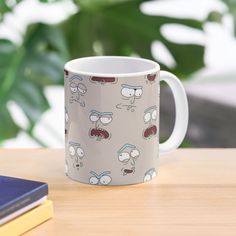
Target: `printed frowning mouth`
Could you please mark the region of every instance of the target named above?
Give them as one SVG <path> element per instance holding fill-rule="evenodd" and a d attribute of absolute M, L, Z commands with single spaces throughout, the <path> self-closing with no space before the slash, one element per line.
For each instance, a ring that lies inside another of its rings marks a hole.
<path fill-rule="evenodd" d="M 109 134 L 108 131 L 104 130 L 106 129 L 97 128 L 93 128 L 92 130 L 91 128 L 90 134 L 92 137 L 96 137 L 100 138 L 107 139 L 109 138 Z"/>
<path fill-rule="evenodd" d="M 147 138 L 156 134 L 157 132 L 157 127 L 154 125 L 151 126 L 146 129 L 145 130 L 143 135 L 146 139 Z"/>
<path fill-rule="evenodd" d="M 91 79 L 92 82 L 109 83 L 113 83 L 116 82 L 116 78 L 114 77 L 100 77 L 95 76 L 91 77 Z"/>
<path fill-rule="evenodd" d="M 148 80 L 151 81 L 155 81 L 156 77 L 156 74 L 148 74 L 147 77 Z"/>

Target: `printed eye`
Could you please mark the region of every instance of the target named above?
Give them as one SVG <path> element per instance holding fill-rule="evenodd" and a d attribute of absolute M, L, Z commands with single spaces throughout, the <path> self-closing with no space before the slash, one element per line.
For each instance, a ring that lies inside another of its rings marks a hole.
<path fill-rule="evenodd" d="M 151 179 L 151 175 L 150 174 L 146 174 L 144 178 L 144 182 L 150 181 Z"/>
<path fill-rule="evenodd" d="M 144 119 L 145 123 L 149 122 L 151 118 L 151 114 L 149 113 L 147 113 L 144 115 Z"/>
<path fill-rule="evenodd" d="M 77 148 L 77 154 L 79 157 L 83 157 L 84 156 L 84 152 L 82 148 Z"/>
<path fill-rule="evenodd" d="M 81 94 L 85 94 L 87 91 L 87 89 L 85 85 L 80 83 L 78 86 L 78 90 Z"/>
<path fill-rule="evenodd" d="M 123 162 L 127 162 L 130 158 L 130 157 L 129 153 L 125 152 L 121 153 L 120 153 L 118 157 L 119 161 Z"/>
<path fill-rule="evenodd" d="M 135 94 L 136 97 L 140 97 L 141 96 L 143 91 L 141 90 L 143 89 L 136 89 Z"/>
<path fill-rule="evenodd" d="M 152 119 L 155 120 L 157 119 L 157 110 L 153 110 L 152 115 Z"/>
<path fill-rule="evenodd" d="M 90 119 L 92 122 L 96 122 L 99 118 L 99 116 L 95 113 L 93 113 L 90 115 Z"/>
<path fill-rule="evenodd" d="M 89 180 L 90 184 L 94 185 L 98 184 L 98 179 L 94 176 L 92 176 L 92 178 L 91 176 Z"/>
<path fill-rule="evenodd" d="M 135 90 L 133 89 L 127 88 L 123 87 L 125 88 L 122 88 L 121 93 L 123 96 L 129 98 L 129 97 L 133 97 L 135 92 Z"/>
<path fill-rule="evenodd" d="M 110 116 L 102 116 L 104 117 L 100 117 L 102 118 L 100 119 L 103 124 L 107 124 L 111 122 L 112 121 L 112 117 Z"/>
<path fill-rule="evenodd" d="M 70 88 L 72 93 L 76 93 L 77 91 L 77 87 L 73 87 L 71 86 Z"/>
<path fill-rule="evenodd" d="M 69 148 L 69 152 L 71 156 L 74 156 L 75 154 L 75 150 L 73 146 L 70 146 Z"/>
<path fill-rule="evenodd" d="M 156 177 L 157 173 L 156 175 L 156 171 L 155 170 L 152 174 L 152 179 Z"/>
<path fill-rule="evenodd" d="M 135 149 L 131 151 L 130 155 L 133 157 L 138 157 L 140 153 L 139 154 L 139 150 Z"/>
<path fill-rule="evenodd" d="M 107 185 L 111 182 L 111 178 L 112 177 L 108 176 L 105 175 L 100 178 L 100 183 L 103 185 Z"/>

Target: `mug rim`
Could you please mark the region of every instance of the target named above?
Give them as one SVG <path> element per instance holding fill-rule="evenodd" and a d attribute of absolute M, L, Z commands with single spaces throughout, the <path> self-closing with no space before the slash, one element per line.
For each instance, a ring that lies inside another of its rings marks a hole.
<path fill-rule="evenodd" d="M 111 77 L 132 77 L 145 76 L 145 75 L 157 73 L 159 70 L 160 72 L 160 65 L 156 62 L 152 60 L 144 58 L 124 56 L 91 56 L 87 57 L 83 57 L 74 59 L 69 61 L 65 64 L 64 69 L 75 74 L 83 75 L 88 76 L 92 76 Z M 76 69 L 74 65 L 75 63 L 86 60 L 101 59 L 122 59 L 131 60 L 139 62 L 143 62 L 151 64 L 154 67 L 150 69 L 137 72 L 123 73 L 101 73 L 89 72 L 81 70 Z"/>

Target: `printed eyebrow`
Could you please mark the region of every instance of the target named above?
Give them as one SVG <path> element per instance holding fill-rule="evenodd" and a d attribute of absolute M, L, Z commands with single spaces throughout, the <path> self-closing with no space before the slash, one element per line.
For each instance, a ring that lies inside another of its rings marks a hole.
<path fill-rule="evenodd" d="M 70 82 L 72 82 L 72 81 L 77 79 L 81 81 L 82 81 L 82 78 L 77 75 L 75 75 L 70 78 Z"/>
<path fill-rule="evenodd" d="M 124 149 L 128 147 L 132 148 L 136 148 L 136 146 L 131 144 L 127 144 L 129 143 L 125 144 L 118 150 L 118 153 L 121 153 Z"/>
<path fill-rule="evenodd" d="M 80 147 L 80 145 L 81 144 L 77 143 L 71 141 L 70 140 L 69 145 Z"/>
<path fill-rule="evenodd" d="M 147 113 L 148 111 L 157 109 L 157 106 L 152 106 L 144 110 L 144 113 Z"/>
<path fill-rule="evenodd" d="M 107 115 L 112 116 L 114 114 L 111 112 L 102 112 L 100 113 L 103 117 L 103 115 Z"/>
<path fill-rule="evenodd" d="M 93 114 L 91 113 L 95 113 L 99 115 L 100 115 L 100 112 L 95 110 L 91 110 L 90 113 Z"/>
<path fill-rule="evenodd" d="M 99 178 L 99 175 L 93 171 L 90 171 L 90 175 L 91 174 L 96 177 Z"/>
<path fill-rule="evenodd" d="M 134 86 L 126 84 L 122 84 L 121 87 L 125 88 L 136 89 L 142 89 L 142 86 Z"/>
<path fill-rule="evenodd" d="M 101 116 L 104 115 L 110 115 L 110 116 L 114 114 L 111 112 L 100 112 L 95 110 L 91 110 L 90 113 L 92 113 L 90 114 L 95 113 Z"/>
<path fill-rule="evenodd" d="M 107 175 L 112 173 L 109 171 L 105 171 L 103 172 L 99 175 L 98 176 L 99 180 L 102 176 Z"/>
<path fill-rule="evenodd" d="M 90 171 L 90 175 L 91 174 L 99 179 L 103 176 L 107 174 L 111 174 L 111 172 L 109 171 L 105 171 L 98 175 L 96 172 L 92 171 Z"/>

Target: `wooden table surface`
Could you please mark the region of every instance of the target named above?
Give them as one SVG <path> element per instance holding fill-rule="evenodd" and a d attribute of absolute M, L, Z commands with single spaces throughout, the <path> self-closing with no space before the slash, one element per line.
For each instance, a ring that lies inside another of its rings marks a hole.
<path fill-rule="evenodd" d="M 108 187 L 84 185 L 70 180 L 64 175 L 64 155 L 63 150 L 54 150 L 38 149 L 26 150 L 0 150 L 0 174 L 38 180 L 48 182 L 50 194 L 49 198 L 54 201 L 55 217 L 27 233 L 28 236 L 45 236 L 96 235 L 101 236 L 108 235 L 114 236 L 119 235 L 130 236 L 134 235 L 157 236 L 167 235 L 182 236 L 199 236 L 206 235 L 223 236 L 236 235 L 236 149 L 180 149 L 172 153 L 161 156 L 160 161 L 159 175 L 156 179 L 148 183 L 129 186 Z"/>

